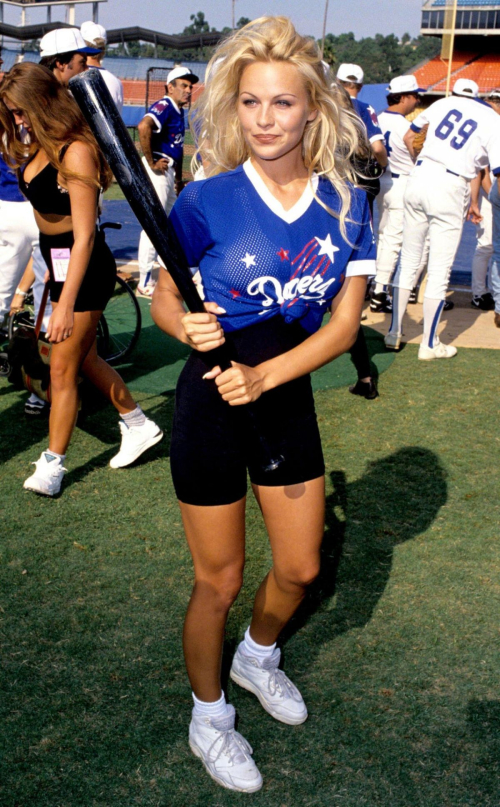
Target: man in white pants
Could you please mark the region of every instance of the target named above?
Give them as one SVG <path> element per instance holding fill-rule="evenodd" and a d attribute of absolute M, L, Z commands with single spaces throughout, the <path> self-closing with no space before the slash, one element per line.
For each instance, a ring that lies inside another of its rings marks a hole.
<path fill-rule="evenodd" d="M 92 21 L 86 21 L 81 26 L 80 30 L 86 45 L 99 51 L 96 55 L 87 55 L 87 68 L 91 68 L 100 70 L 102 76 L 110 92 L 112 98 L 121 115 L 123 107 L 123 86 L 121 81 L 111 72 L 103 67 L 102 64 L 105 54 L 107 42 L 107 34 L 106 30 L 103 26 Z"/>
<path fill-rule="evenodd" d="M 193 86 L 199 79 L 186 67 L 174 67 L 167 76 L 166 95 L 152 105 L 139 124 L 138 128 L 140 141 L 144 156 L 143 163 L 168 216 L 182 185 L 182 168 L 185 128 L 183 107 L 189 104 Z M 140 296 L 152 297 L 154 286 L 152 279 L 152 271 L 157 254 L 148 236 L 143 230 L 140 235 L 138 258 L 140 278 L 137 291 Z"/>
<path fill-rule="evenodd" d="M 405 75 L 391 79 L 387 95 L 388 109 L 378 115 L 379 124 L 385 139 L 385 144 L 388 157 L 388 168 L 380 179 L 380 192 L 377 198 L 379 217 L 375 287 L 370 302 L 370 309 L 374 311 L 384 311 L 391 310 L 386 289 L 391 280 L 398 261 L 403 239 L 404 194 L 408 178 L 414 167 L 414 162 L 403 139 L 411 124 L 405 117 L 413 112 L 420 100 L 420 96 L 425 90 L 419 87 L 414 75 Z"/>
<path fill-rule="evenodd" d="M 413 143 L 416 133 L 429 124 L 424 147 L 406 187 L 403 241 L 400 270 L 394 289 L 392 323 L 384 342 L 388 348 L 398 350 L 401 342 L 403 318 L 421 261 L 427 233 L 429 237 L 428 277 L 424 300 L 424 333 L 417 357 L 422 360 L 453 357 L 456 353 L 456 348 L 442 344 L 436 334 L 445 300 L 451 269 L 460 240 L 470 198 L 470 183 L 481 169 L 489 164 L 500 167 L 500 120 L 490 107 L 478 99 L 478 85 L 469 79 L 458 79 L 454 84 L 452 96 L 438 100 L 416 118 L 403 140 L 414 157 Z M 477 207 L 472 212 L 479 216 Z"/>
<path fill-rule="evenodd" d="M 39 231 L 34 218 L 33 208 L 20 191 L 15 173 L 0 156 L 0 327 L 6 327 L 8 315 L 12 301 L 30 258 L 33 256 L 33 269 L 35 273 L 34 294 L 35 312 L 38 312 L 44 287 L 45 274 L 47 269 L 39 248 Z M 25 406 L 26 415 L 39 414 L 46 408 L 44 402 L 32 395 Z M 45 313 L 43 329 L 47 325 L 51 310 L 49 302 Z M 24 290 L 20 290 L 18 296 L 20 306 L 23 302 Z M 3 63 L 0 49 L 0 69 Z M 0 81 L 4 75 L 0 70 Z"/>
<path fill-rule="evenodd" d="M 476 235 L 477 241 L 472 266 L 472 294 L 471 307 L 481 310 L 493 310 L 495 305 L 491 290 L 491 279 L 489 288 L 487 281 L 489 267 L 493 252 L 493 221 L 492 206 L 488 197 L 494 177 L 486 172 L 481 172 L 486 175 L 482 177 L 482 185 L 478 202 L 482 218 L 477 227 Z M 495 89 L 490 94 L 486 101 L 496 113 L 500 115 L 500 89 Z"/>

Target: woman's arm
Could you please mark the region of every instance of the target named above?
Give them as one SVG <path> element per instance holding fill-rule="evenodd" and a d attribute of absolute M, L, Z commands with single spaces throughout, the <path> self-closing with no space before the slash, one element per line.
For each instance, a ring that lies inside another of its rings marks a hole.
<path fill-rule="evenodd" d="M 70 200 L 74 239 L 74 244 L 71 251 L 67 275 L 58 303 L 51 317 L 47 330 L 48 339 L 52 342 L 60 342 L 72 334 L 73 326 L 73 317 L 75 301 L 86 271 L 93 247 L 96 223 L 96 209 L 97 189 L 80 180 L 70 179 L 67 183 Z M 76 141 L 69 146 L 64 158 L 64 165 L 68 170 L 90 178 L 97 179 L 98 169 L 89 147 L 81 141 Z"/>
<path fill-rule="evenodd" d="M 295 348 L 283 354 L 252 368 L 233 362 L 233 367 L 222 374 L 218 367 L 206 374 L 204 378 L 215 378 L 222 397 L 232 405 L 241 405 L 256 400 L 262 393 L 309 373 L 329 362 L 346 352 L 355 341 L 360 325 L 362 309 L 366 290 L 366 276 L 355 276 L 347 279 L 341 291 L 332 304 L 332 316 L 326 325 Z"/>
<path fill-rule="evenodd" d="M 13 296 L 10 307 L 10 315 L 13 315 L 24 308 L 25 298 L 35 280 L 35 274 L 33 270 L 33 259 L 31 256 L 21 279 Z"/>
<path fill-rule="evenodd" d="M 170 275 L 166 270 L 160 270 L 158 281 L 153 295 L 151 307 L 151 315 L 155 323 L 168 334 L 194 349 L 204 352 L 208 351 L 223 344 L 225 340 L 223 330 L 216 318 L 216 314 L 225 314 L 224 310 L 215 303 L 205 303 L 207 313 L 191 314 L 186 312 L 180 293 Z"/>

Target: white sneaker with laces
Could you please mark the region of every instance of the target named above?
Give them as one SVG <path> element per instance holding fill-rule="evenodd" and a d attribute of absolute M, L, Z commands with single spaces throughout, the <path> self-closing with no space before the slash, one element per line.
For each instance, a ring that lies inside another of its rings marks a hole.
<path fill-rule="evenodd" d="M 120 450 L 110 461 L 111 468 L 115 469 L 128 466 L 141 456 L 145 451 L 159 442 L 163 437 L 163 431 L 151 420 L 147 418 L 145 422 L 141 427 L 130 427 L 121 419 L 119 425 L 122 437 Z"/>
<path fill-rule="evenodd" d="M 261 662 L 254 657 L 248 656 L 242 652 L 243 641 L 237 649 L 232 664 L 230 675 L 231 679 L 241 686 L 256 695 L 264 709 L 276 719 L 289 725 L 299 725 L 307 719 L 308 714 L 306 706 L 299 691 L 282 670 L 278 668 L 281 655 L 279 648 L 275 649 L 270 657 Z"/>
<path fill-rule="evenodd" d="M 209 775 L 219 784 L 224 787 L 235 791 L 251 793 L 258 791 L 263 785 L 261 774 L 251 756 L 253 751 L 250 745 L 242 735 L 234 730 L 235 718 L 235 711 L 233 705 L 227 705 L 227 715 L 223 717 L 198 716 L 193 713 L 189 731 L 189 744 L 193 753 L 200 758 Z"/>
<path fill-rule="evenodd" d="M 384 338 L 384 341 L 386 348 L 394 350 L 399 350 L 400 345 L 401 341 L 401 334 L 397 334 L 389 332 Z"/>
<path fill-rule="evenodd" d="M 445 345 L 435 338 L 435 344 L 433 348 L 422 345 L 420 345 L 418 353 L 418 360 L 429 360 L 445 358 L 451 358 L 457 354 L 457 349 L 453 346 Z"/>
<path fill-rule="evenodd" d="M 47 496 L 54 496 L 58 494 L 60 490 L 63 477 L 67 469 L 63 467 L 61 460 L 48 451 L 42 453 L 40 459 L 36 462 L 32 463 L 36 468 L 35 472 L 24 483 L 23 488 Z"/>

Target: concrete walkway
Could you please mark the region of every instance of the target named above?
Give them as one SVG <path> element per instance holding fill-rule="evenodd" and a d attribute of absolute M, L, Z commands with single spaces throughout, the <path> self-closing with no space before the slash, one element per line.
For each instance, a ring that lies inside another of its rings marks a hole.
<path fill-rule="evenodd" d="M 455 303 L 455 307 L 450 311 L 443 313 L 438 331 L 441 340 L 446 344 L 451 344 L 457 347 L 500 349 L 500 329 L 494 325 L 494 311 L 484 312 L 472 308 L 470 304 L 471 296 L 470 292 L 454 291 L 447 296 Z M 420 344 L 423 330 L 423 305 L 418 303 L 414 305 L 409 305 L 403 321 L 403 341 L 412 344 Z M 388 331 L 392 315 L 371 312 L 367 303 L 365 310 L 368 319 L 362 320 L 364 324 L 385 335 Z"/>

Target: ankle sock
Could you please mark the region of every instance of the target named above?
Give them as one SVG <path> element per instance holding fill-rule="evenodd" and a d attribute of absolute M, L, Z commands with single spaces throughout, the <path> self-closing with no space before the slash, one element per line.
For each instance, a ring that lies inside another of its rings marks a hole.
<path fill-rule="evenodd" d="M 411 289 L 405 289 L 394 286 L 393 290 L 392 307 L 392 318 L 389 333 L 400 335 L 402 334 L 402 322 L 408 303 L 409 298 L 411 293 Z"/>
<path fill-rule="evenodd" d="M 222 692 L 221 696 L 217 701 L 211 702 L 205 702 L 198 699 L 193 692 L 192 695 L 194 703 L 193 714 L 197 716 L 224 717 L 227 712 L 227 705 L 224 692 Z"/>
<path fill-rule="evenodd" d="M 146 421 L 146 417 L 140 406 L 136 406 L 135 410 L 128 413 L 123 414 L 119 415 L 129 428 L 136 428 L 140 427 L 144 425 Z"/>
<path fill-rule="evenodd" d="M 385 289 L 384 284 L 382 283 L 377 283 L 379 282 L 375 283 L 374 294 L 378 294 L 382 293 Z"/>
<path fill-rule="evenodd" d="M 243 641 L 240 646 L 245 655 L 254 657 L 261 661 L 271 656 L 276 647 L 276 642 L 268 646 L 264 646 L 257 643 L 253 640 L 250 634 L 250 628 L 247 628 Z"/>
<path fill-rule="evenodd" d="M 43 452 L 46 457 L 53 457 L 61 462 L 61 464 L 63 463 L 66 456 L 65 454 L 59 454 L 49 449 Z M 48 459 L 46 460 L 49 462 L 52 460 Z"/>
<path fill-rule="evenodd" d="M 27 400 L 27 403 L 32 404 L 37 404 L 44 405 L 45 403 L 41 398 L 34 393 L 32 393 Z"/>

